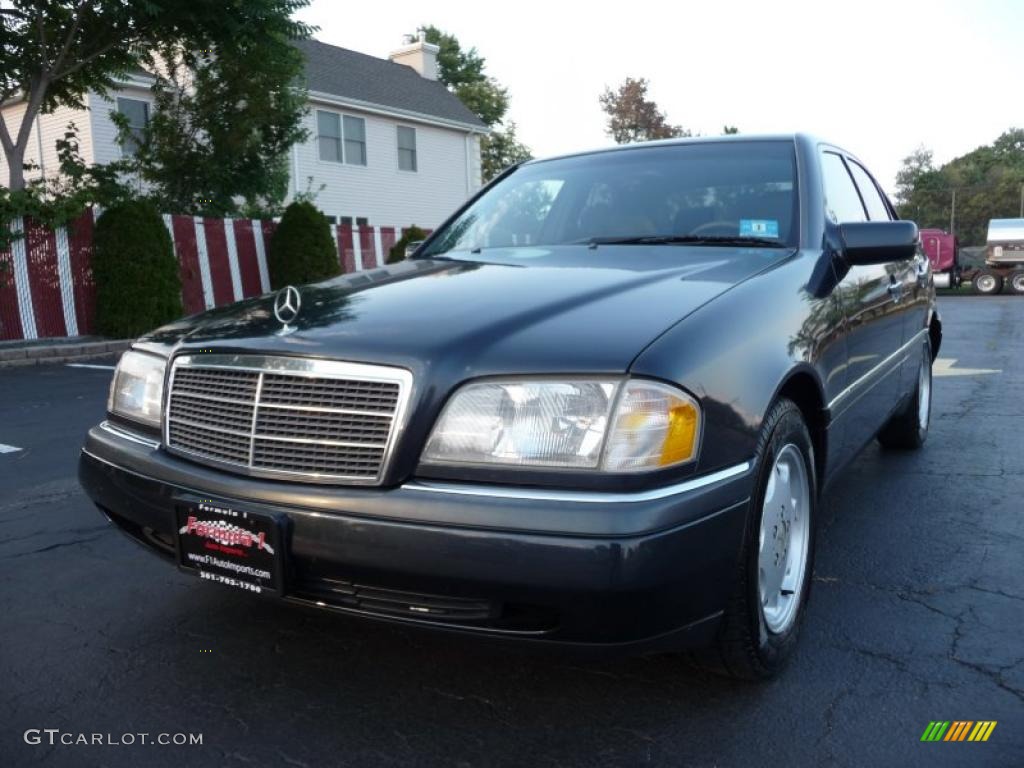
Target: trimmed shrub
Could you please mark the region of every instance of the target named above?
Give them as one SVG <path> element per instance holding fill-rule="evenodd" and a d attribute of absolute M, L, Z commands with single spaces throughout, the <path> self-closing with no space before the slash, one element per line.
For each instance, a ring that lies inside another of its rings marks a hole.
<path fill-rule="evenodd" d="M 147 201 L 135 200 L 117 204 L 103 212 L 96 224 L 93 241 L 92 271 L 96 287 L 96 327 L 102 335 L 114 338 L 133 338 L 174 320 L 183 315 L 179 266 L 170 236 L 156 208 Z"/>
<path fill-rule="evenodd" d="M 336 246 L 330 231 L 330 226 L 325 216 L 309 201 L 295 201 L 287 207 L 272 236 L 267 256 L 270 280 L 273 288 L 317 282 L 341 274 L 341 269 Z"/>
<path fill-rule="evenodd" d="M 427 236 L 426 232 L 415 225 L 411 225 L 390 250 L 386 263 L 391 264 L 397 263 L 403 261 L 406 257 L 405 253 L 406 249 L 410 243 L 425 240 Z"/>

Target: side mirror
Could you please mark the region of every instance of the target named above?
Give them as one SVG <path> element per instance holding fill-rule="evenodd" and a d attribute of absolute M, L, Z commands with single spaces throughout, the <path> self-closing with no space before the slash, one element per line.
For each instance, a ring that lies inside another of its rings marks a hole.
<path fill-rule="evenodd" d="M 423 243 L 425 241 L 413 241 L 408 243 L 405 250 L 405 258 L 411 258 Z"/>
<path fill-rule="evenodd" d="M 919 235 L 917 224 L 910 221 L 878 221 L 876 222 L 858 222 L 841 224 L 839 228 L 843 246 L 843 256 L 850 265 L 863 265 L 878 264 L 913 259 L 918 249 Z"/>

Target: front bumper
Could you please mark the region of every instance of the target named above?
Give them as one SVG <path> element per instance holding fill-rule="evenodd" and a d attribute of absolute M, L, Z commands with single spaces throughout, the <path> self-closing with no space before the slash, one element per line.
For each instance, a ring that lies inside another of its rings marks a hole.
<path fill-rule="evenodd" d="M 746 465 L 666 491 L 642 494 L 570 494 L 433 483 L 414 483 L 391 489 L 322 486 L 254 479 L 216 471 L 166 454 L 154 445 L 101 425 L 90 430 L 79 464 L 80 482 L 92 500 L 123 532 L 173 563 L 176 502 L 208 497 L 253 512 L 285 513 L 292 523 L 285 600 L 383 619 L 537 642 L 630 647 L 640 650 L 670 649 L 705 643 L 712 637 L 733 585 L 753 473 Z"/>

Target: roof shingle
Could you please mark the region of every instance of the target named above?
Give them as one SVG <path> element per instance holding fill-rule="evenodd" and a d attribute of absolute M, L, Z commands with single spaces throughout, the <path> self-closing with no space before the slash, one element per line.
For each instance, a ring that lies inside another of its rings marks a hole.
<path fill-rule="evenodd" d="M 421 114 L 480 127 L 485 127 L 481 120 L 441 83 L 421 76 L 411 67 L 313 40 L 296 41 L 296 45 L 306 59 L 306 79 L 309 90 Z"/>

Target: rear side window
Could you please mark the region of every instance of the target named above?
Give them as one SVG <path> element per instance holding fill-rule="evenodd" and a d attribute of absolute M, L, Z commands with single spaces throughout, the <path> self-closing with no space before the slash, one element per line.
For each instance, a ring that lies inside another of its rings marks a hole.
<path fill-rule="evenodd" d="M 874 182 L 864 168 L 854 161 L 848 161 L 848 165 L 868 211 L 869 216 L 871 221 L 890 221 L 890 215 L 886 205 Z"/>
<path fill-rule="evenodd" d="M 858 192 L 843 160 L 837 153 L 825 152 L 822 156 L 822 170 L 825 196 L 826 214 L 834 223 L 855 222 L 863 222 L 868 220 Z"/>

